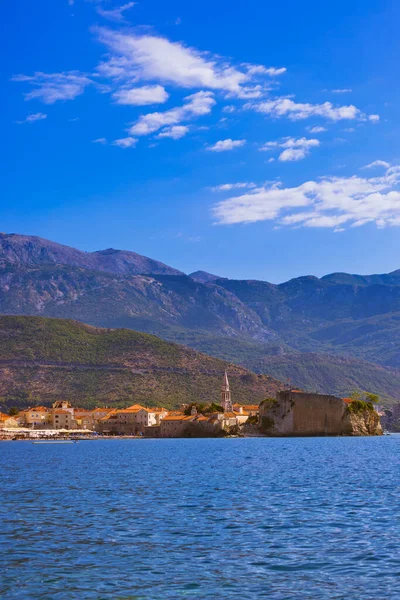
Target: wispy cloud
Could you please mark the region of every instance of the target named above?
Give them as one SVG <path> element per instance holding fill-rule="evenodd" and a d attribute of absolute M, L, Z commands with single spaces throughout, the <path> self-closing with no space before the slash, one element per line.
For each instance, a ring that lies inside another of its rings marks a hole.
<path fill-rule="evenodd" d="M 352 91 L 352 89 L 350 88 L 346 88 L 342 89 L 332 89 L 331 92 L 334 93 L 340 94 L 343 93 L 351 93 Z"/>
<path fill-rule="evenodd" d="M 386 169 L 388 169 L 391 165 L 387 161 L 381 160 L 376 160 L 362 167 L 362 169 L 368 169 L 378 167 L 382 167 Z"/>
<path fill-rule="evenodd" d="M 20 124 L 31 123 L 46 119 L 47 118 L 47 114 L 39 112 L 40 113 L 36 113 L 28 115 L 25 119 L 20 121 L 16 121 L 17 124 Z"/>
<path fill-rule="evenodd" d="M 118 90 L 112 95 L 117 104 L 126 105 L 134 105 L 139 106 L 164 103 L 168 100 L 169 96 L 164 87 L 157 85 L 150 85 L 148 86 L 136 87 L 128 89 L 122 89 Z"/>
<path fill-rule="evenodd" d="M 221 140 L 211 146 L 207 146 L 207 150 L 215 152 L 220 152 L 233 150 L 233 149 L 244 146 L 246 144 L 246 140 L 234 140 L 230 139 Z"/>
<path fill-rule="evenodd" d="M 96 9 L 97 13 L 104 18 L 114 22 L 124 22 L 124 13 L 128 10 L 135 6 L 136 2 L 129 2 L 121 6 L 110 10 L 105 10 L 99 6 Z"/>
<path fill-rule="evenodd" d="M 104 137 L 100 137 L 102 138 L 99 138 L 92 140 L 92 144 L 93 143 L 104 145 L 107 143 L 107 139 Z"/>
<path fill-rule="evenodd" d="M 345 225 L 356 227 L 369 223 L 374 223 L 379 227 L 400 226 L 400 167 L 388 167 L 383 177 L 363 178 L 357 176 L 347 177 L 327 177 L 314 181 L 308 181 L 296 187 L 286 188 L 279 183 L 257 188 L 245 194 L 231 197 L 215 205 L 213 212 L 219 224 L 249 223 L 267 220 L 274 220 L 281 226 L 341 228 Z"/>
<path fill-rule="evenodd" d="M 309 132 L 315 134 L 319 133 L 323 133 L 327 131 L 327 128 L 326 128 L 322 126 L 315 126 L 313 127 L 308 128 L 308 129 Z"/>
<path fill-rule="evenodd" d="M 135 135 L 142 136 L 151 134 L 159 130 L 163 127 L 173 125 L 177 125 L 185 121 L 210 113 L 215 103 L 213 92 L 200 91 L 185 98 L 185 104 L 179 107 L 174 108 L 164 112 L 149 113 L 140 117 L 137 122 L 132 125 L 129 130 L 130 134 Z"/>
<path fill-rule="evenodd" d="M 278 141 L 266 142 L 260 149 L 260 151 L 270 151 L 276 148 L 280 148 L 284 150 L 279 155 L 279 160 L 283 162 L 294 161 L 298 161 L 304 159 L 310 152 L 312 147 L 317 147 L 320 145 L 320 141 L 312 138 L 308 139 L 304 137 L 298 139 L 291 137 L 286 137 Z"/>
<path fill-rule="evenodd" d="M 213 192 L 219 192 L 230 191 L 234 189 L 251 189 L 256 187 L 256 184 L 255 184 L 251 182 L 239 182 L 237 183 L 227 183 L 218 185 L 210 188 Z"/>
<path fill-rule="evenodd" d="M 36 99 L 50 105 L 60 100 L 72 100 L 83 93 L 86 87 L 92 83 L 92 80 L 87 76 L 76 71 L 49 74 L 38 72 L 31 76 L 23 75 L 17 75 L 12 78 L 12 81 L 29 83 L 35 88 L 25 95 L 25 99 L 28 100 Z"/>
<path fill-rule="evenodd" d="M 284 67 L 279 68 L 271 67 L 266 67 L 262 65 L 256 65 L 245 63 L 242 64 L 247 70 L 250 75 L 267 75 L 271 77 L 276 77 L 283 74 L 288 70 Z"/>
<path fill-rule="evenodd" d="M 316 116 L 322 117 L 332 121 L 362 119 L 379 120 L 379 115 L 371 115 L 368 117 L 361 112 L 358 108 L 353 105 L 334 107 L 332 103 L 326 102 L 322 104 L 296 103 L 292 99 L 284 97 L 280 97 L 275 99 L 257 104 L 248 104 L 246 108 L 251 108 L 259 112 L 275 118 L 279 118 L 286 117 L 293 121 L 305 119 Z"/>

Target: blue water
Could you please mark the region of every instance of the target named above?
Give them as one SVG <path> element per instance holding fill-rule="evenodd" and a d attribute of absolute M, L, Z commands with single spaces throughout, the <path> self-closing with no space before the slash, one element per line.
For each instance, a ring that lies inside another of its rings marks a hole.
<path fill-rule="evenodd" d="M 400 436 L 373 438 L 153 440 L 116 440 L 88 441 L 73 445 L 35 445 L 25 442 L 0 442 L 0 597 L 6 599 L 121 599 L 177 599 L 184 598 L 219 599 L 376 599 L 400 598 L 400 491 L 399 486 Z"/>

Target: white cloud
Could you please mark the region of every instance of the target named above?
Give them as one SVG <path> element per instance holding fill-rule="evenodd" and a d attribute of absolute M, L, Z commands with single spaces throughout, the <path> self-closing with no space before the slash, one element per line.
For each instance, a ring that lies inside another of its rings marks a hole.
<path fill-rule="evenodd" d="M 164 112 L 158 112 L 142 115 L 135 124 L 130 127 L 129 132 L 133 135 L 144 136 L 155 132 L 165 126 L 172 125 L 177 125 L 183 121 L 191 119 L 210 113 L 215 102 L 212 92 L 201 91 L 185 98 L 186 103 L 183 106 L 174 108 Z"/>
<path fill-rule="evenodd" d="M 231 94 L 246 97 L 252 97 L 260 92 L 259 88 L 250 86 L 254 76 L 264 75 L 276 75 L 283 71 L 279 69 L 268 69 L 258 66 L 245 66 L 243 70 L 235 67 L 226 60 L 170 40 L 164 37 L 149 34 L 141 35 L 131 32 L 111 30 L 107 28 L 101 28 L 97 30 L 100 41 L 107 46 L 110 53 L 108 59 L 99 66 L 100 73 L 117 78 L 123 78 L 133 81 L 157 81 L 164 84 L 168 83 L 183 88 L 198 88 L 214 90 L 222 90 Z"/>
<path fill-rule="evenodd" d="M 248 76 L 223 62 L 208 58 L 202 53 L 192 48 L 186 47 L 182 44 L 171 42 L 166 38 L 149 35 L 139 35 L 106 29 L 99 29 L 99 38 L 120 61 L 125 73 L 131 77 L 144 80 L 157 80 L 187 88 L 204 87 L 232 91 L 238 91 L 241 84 L 248 80 Z"/>
<path fill-rule="evenodd" d="M 305 158 L 308 153 L 309 152 L 302 148 L 289 148 L 291 149 L 284 150 L 278 157 L 281 162 L 287 162 L 291 161 L 292 162 L 301 160 Z"/>
<path fill-rule="evenodd" d="M 126 105 L 137 105 L 137 106 L 154 104 L 167 102 L 169 96 L 164 87 L 157 85 L 148 85 L 150 86 L 145 86 L 128 89 L 120 89 L 113 94 L 113 98 L 117 104 Z"/>
<path fill-rule="evenodd" d="M 100 144 L 105 145 L 107 143 L 107 139 L 103 137 L 102 138 L 98 138 L 92 141 L 92 143 Z"/>
<path fill-rule="evenodd" d="M 251 189 L 256 187 L 255 183 L 249 182 L 240 182 L 236 183 L 231 183 L 221 184 L 217 186 L 211 187 L 211 190 L 215 192 L 226 191 L 230 191 L 234 189 Z"/>
<path fill-rule="evenodd" d="M 124 19 L 124 12 L 125 12 L 135 6 L 136 2 L 129 2 L 117 8 L 109 10 L 105 10 L 100 7 L 99 6 L 96 10 L 99 15 L 111 21 L 118 22 L 122 22 Z"/>
<path fill-rule="evenodd" d="M 368 116 L 368 119 L 372 122 L 379 122 L 380 118 L 380 116 L 376 114 L 372 114 Z"/>
<path fill-rule="evenodd" d="M 122 148 L 130 148 L 135 146 L 138 140 L 133 137 L 126 137 L 124 138 L 118 139 L 113 142 L 113 144 Z"/>
<path fill-rule="evenodd" d="M 227 105 L 223 107 L 222 111 L 226 113 L 232 113 L 236 111 L 236 107 L 232 105 Z"/>
<path fill-rule="evenodd" d="M 34 86 L 33 90 L 25 95 L 26 100 L 38 99 L 46 104 L 52 104 L 60 100 L 71 100 L 82 94 L 87 86 L 93 82 L 87 76 L 77 71 L 67 72 L 48 74 L 40 72 L 36 72 L 33 76 L 17 75 L 12 78 L 12 81 L 21 82 L 27 82 Z"/>
<path fill-rule="evenodd" d="M 329 101 L 322 104 L 297 103 L 289 98 L 279 97 L 279 98 L 257 104 L 248 104 L 246 108 L 252 108 L 258 112 L 266 114 L 276 118 L 286 117 L 293 121 L 305 119 L 314 116 L 319 116 L 334 121 L 344 120 L 362 119 L 366 118 L 357 107 L 353 105 L 334 107 Z M 375 118 L 375 114 L 368 117 L 372 121 L 371 116 Z"/>
<path fill-rule="evenodd" d="M 346 88 L 342 89 L 332 89 L 331 92 L 334 93 L 340 94 L 341 93 L 351 93 L 352 91 L 353 90 L 349 88 Z"/>
<path fill-rule="evenodd" d="M 189 127 L 185 126 L 170 126 L 172 127 L 167 127 L 162 130 L 156 137 L 161 138 L 166 138 L 179 139 L 185 136 L 189 131 Z"/>
<path fill-rule="evenodd" d="M 347 177 L 326 177 L 316 181 L 308 181 L 296 187 L 284 188 L 279 184 L 265 185 L 241 195 L 231 197 L 216 204 L 213 211 L 218 223 L 223 224 L 248 223 L 267 220 L 275 220 L 281 226 L 340 228 L 344 225 L 358 227 L 368 223 L 375 223 L 378 227 L 393 226 L 400 226 L 400 166 L 388 168 L 383 177 L 363 178 L 357 176 Z"/>
<path fill-rule="evenodd" d="M 47 118 L 47 114 L 46 114 L 39 112 L 40 113 L 36 113 L 28 115 L 24 120 L 15 122 L 18 124 L 32 123 L 38 121 L 43 120 Z"/>
<path fill-rule="evenodd" d="M 279 160 L 283 162 L 292 161 L 296 161 L 304 159 L 310 152 L 311 148 L 320 146 L 319 140 L 315 139 L 308 139 L 304 137 L 298 139 L 291 137 L 281 138 L 281 141 L 274 141 L 266 142 L 260 149 L 260 151 L 269 151 L 278 148 L 284 149 L 279 156 Z"/>
<path fill-rule="evenodd" d="M 310 128 L 307 130 L 311 133 L 315 133 L 314 134 L 318 133 L 322 133 L 327 131 L 327 129 L 325 127 L 321 126 L 315 126 Z"/>
<path fill-rule="evenodd" d="M 386 169 L 387 169 L 391 166 L 390 163 L 387 162 L 383 160 L 376 160 L 362 167 L 362 169 L 368 169 L 376 167 L 382 167 Z"/>
<path fill-rule="evenodd" d="M 246 144 L 246 140 L 234 140 L 230 139 L 220 140 L 215 144 L 211 146 L 207 147 L 207 150 L 215 152 L 229 151 L 242 146 Z"/>

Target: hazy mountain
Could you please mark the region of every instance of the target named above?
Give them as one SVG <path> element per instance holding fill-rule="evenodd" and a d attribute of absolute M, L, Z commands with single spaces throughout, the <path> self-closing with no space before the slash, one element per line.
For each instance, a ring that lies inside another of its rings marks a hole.
<path fill-rule="evenodd" d="M 208 283 L 214 281 L 218 279 L 221 279 L 220 276 L 214 275 L 210 273 L 203 271 L 199 270 L 190 274 L 189 277 L 190 277 L 194 280 L 201 283 Z"/>
<path fill-rule="evenodd" d="M 400 285 L 374 283 L 361 285 L 337 283 L 328 278 L 301 277 L 279 285 L 256 281 L 217 280 L 215 284 L 228 290 L 259 316 L 264 326 L 275 332 L 283 342 L 295 349 L 307 352 L 333 352 L 355 357 L 394 367 L 400 367 Z M 373 276 L 373 281 L 380 277 L 384 280 L 384 276 Z"/>
<path fill-rule="evenodd" d="M 263 325 L 259 316 L 228 290 L 221 287 L 207 287 L 185 276 L 167 275 L 144 276 L 140 275 L 128 277 L 62 265 L 45 265 L 33 267 L 6 267 L 0 270 L 0 314 L 38 315 L 77 319 L 91 324 L 109 327 L 128 327 L 158 334 L 161 328 L 170 327 L 201 330 L 227 336 L 245 335 L 264 341 L 277 338 L 276 334 Z"/>
<path fill-rule="evenodd" d="M 322 281 L 327 281 L 331 283 L 335 283 L 351 285 L 370 285 L 374 284 L 393 285 L 400 285 L 400 269 L 388 274 L 374 275 L 365 276 L 359 275 L 352 275 L 344 273 L 334 273 L 321 278 Z"/>
<path fill-rule="evenodd" d="M 116 274 L 134 275 L 139 274 L 181 274 L 181 272 L 162 263 L 129 251 L 117 250 L 111 248 L 94 252 L 85 252 L 34 236 L 27 236 L 16 234 L 10 234 L 0 233 L 0 265 L 11 264 L 17 266 L 28 266 L 50 264 L 60 264 L 108 272 Z"/>

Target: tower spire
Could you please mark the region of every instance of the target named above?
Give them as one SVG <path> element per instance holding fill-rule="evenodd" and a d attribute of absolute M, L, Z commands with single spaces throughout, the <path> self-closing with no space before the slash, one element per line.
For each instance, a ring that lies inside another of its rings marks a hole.
<path fill-rule="evenodd" d="M 221 389 L 221 404 L 224 412 L 233 412 L 233 407 L 231 398 L 231 394 L 227 371 L 225 371 L 223 379 L 223 383 Z"/>

